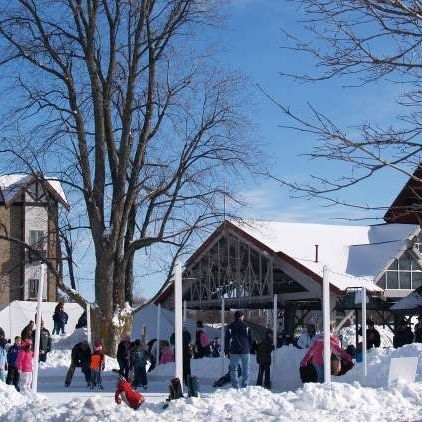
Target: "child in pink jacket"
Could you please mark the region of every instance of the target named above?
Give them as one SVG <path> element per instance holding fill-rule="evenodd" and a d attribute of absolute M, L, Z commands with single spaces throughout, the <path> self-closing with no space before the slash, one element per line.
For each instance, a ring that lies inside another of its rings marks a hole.
<path fill-rule="evenodd" d="M 16 366 L 18 369 L 20 376 L 19 386 L 22 393 L 30 391 L 32 382 L 32 369 L 33 361 L 32 363 L 33 355 L 33 351 L 31 350 L 32 340 L 24 340 L 21 344 L 21 349 L 18 354 L 16 362 Z"/>
<path fill-rule="evenodd" d="M 318 381 L 320 383 L 324 382 L 324 339 L 322 335 L 316 339 L 308 350 L 301 362 L 299 366 L 305 367 L 310 361 L 317 371 Z M 330 336 L 330 359 L 332 354 L 333 354 L 350 362 L 352 362 L 352 357 L 340 347 L 340 343 L 338 339 L 334 336 Z"/>
<path fill-rule="evenodd" d="M 160 363 L 163 364 L 165 364 L 169 362 L 173 362 L 174 360 L 174 356 L 172 351 L 169 346 L 170 345 L 165 345 L 162 350 L 161 355 Z"/>

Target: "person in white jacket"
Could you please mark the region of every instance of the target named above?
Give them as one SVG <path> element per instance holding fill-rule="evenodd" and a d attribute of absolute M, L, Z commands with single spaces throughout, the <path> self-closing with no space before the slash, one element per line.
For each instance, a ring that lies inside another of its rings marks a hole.
<path fill-rule="evenodd" d="M 308 349 L 312 344 L 316 337 L 316 328 L 314 324 L 310 323 L 308 324 L 307 324 L 306 328 L 299 337 L 297 342 L 297 346 L 301 349 Z"/>

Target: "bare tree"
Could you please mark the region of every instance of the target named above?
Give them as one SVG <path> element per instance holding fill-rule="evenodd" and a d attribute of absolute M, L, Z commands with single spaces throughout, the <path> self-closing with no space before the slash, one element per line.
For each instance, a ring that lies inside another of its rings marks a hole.
<path fill-rule="evenodd" d="M 227 74 L 207 67 L 207 58 L 200 55 L 193 46 L 193 36 L 205 26 L 219 21 L 217 2 L 198 0 L 21 0 L 14 2 L 0 2 L 0 44 L 3 87 L 14 94 L 7 104 L 10 111 L 4 118 L 2 148 L 4 157 L 20 157 L 20 162 L 46 175 L 55 174 L 67 187 L 78 224 L 64 224 L 59 228 L 65 239 L 68 261 L 72 265 L 69 232 L 87 229 L 95 251 L 95 303 L 93 307 L 94 336 L 103 339 L 108 353 L 114 353 L 121 334 L 130 328 L 132 316 L 134 257 L 137 251 L 159 244 L 166 244 L 179 250 L 196 230 L 214 223 L 220 214 L 218 203 L 224 191 L 224 172 L 231 173 L 250 160 L 246 143 L 247 122 L 241 112 L 243 99 L 240 94 L 245 82 L 240 75 Z M 61 289 L 74 300 L 84 305 L 85 299 L 61 283 Z M 16 126 L 24 142 L 17 142 Z"/>
<path fill-rule="evenodd" d="M 309 104 L 310 118 L 306 118 L 295 112 L 291 106 L 280 102 L 267 93 L 270 99 L 280 108 L 287 119 L 282 126 L 315 136 L 318 141 L 314 149 L 309 155 L 311 159 L 335 160 L 343 162 L 349 170 L 340 177 L 313 176 L 308 184 L 288 183 L 278 177 L 278 180 L 304 195 L 322 198 L 332 203 L 374 210 L 386 209 L 368 204 L 358 204 L 348 203 L 341 199 L 341 192 L 368 179 L 377 173 L 389 168 L 407 175 L 418 183 L 422 181 L 412 170 L 420 164 L 422 147 L 420 136 L 422 128 L 421 122 L 422 100 L 422 2 L 415 0 L 303 0 L 298 3 L 300 11 L 304 14 L 303 25 L 306 30 L 303 39 L 291 33 L 286 35 L 289 41 L 286 48 L 311 57 L 315 63 L 314 72 L 299 74 L 281 73 L 300 82 L 316 82 L 340 77 L 349 87 L 362 86 L 375 81 L 383 81 L 392 85 L 400 84 L 402 91 L 397 99 L 401 111 L 388 127 L 381 127 L 371 119 L 357 127 L 341 127 L 315 107 Z M 333 107 L 342 98 L 332 98 Z"/>

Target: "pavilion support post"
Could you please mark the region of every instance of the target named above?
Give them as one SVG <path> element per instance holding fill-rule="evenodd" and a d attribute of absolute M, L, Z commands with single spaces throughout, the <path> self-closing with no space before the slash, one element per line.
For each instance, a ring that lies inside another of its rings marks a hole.
<path fill-rule="evenodd" d="M 274 348 L 272 362 L 271 374 L 272 378 L 272 382 L 274 385 L 274 380 L 277 375 L 276 374 L 276 360 L 277 340 L 278 334 L 277 336 L 278 321 L 277 317 L 278 311 L 278 301 L 277 294 L 275 294 L 273 300 L 273 344 Z"/>
<path fill-rule="evenodd" d="M 182 313 L 183 309 L 182 296 L 182 273 L 181 264 L 178 260 L 175 265 L 174 290 L 175 288 L 174 296 L 175 318 L 175 377 L 179 379 L 183 391 L 183 345 L 182 322 Z"/>
<path fill-rule="evenodd" d="M 33 376 L 32 385 L 32 392 L 37 393 L 38 372 L 39 362 L 40 338 L 42 317 L 41 308 L 43 293 L 44 280 L 46 271 L 45 264 L 41 264 L 40 269 L 40 275 L 38 283 L 38 297 L 37 304 L 36 327 L 35 337 L 34 354 Z"/>
<path fill-rule="evenodd" d="M 221 301 L 221 350 L 220 354 L 221 358 L 221 371 L 222 377 L 225 373 L 225 305 L 224 296 L 222 296 Z"/>
<path fill-rule="evenodd" d="M 355 334 L 356 348 L 359 342 L 359 337 L 358 333 L 359 329 L 359 323 L 358 325 L 359 320 L 358 315 L 358 309 L 355 309 Z"/>
<path fill-rule="evenodd" d="M 331 362 L 330 331 L 330 292 L 329 285 L 328 268 L 324 265 L 323 272 L 323 318 L 324 340 L 324 382 L 329 384 L 331 381 Z"/>
<path fill-rule="evenodd" d="M 161 321 L 161 303 L 159 303 L 157 307 L 157 324 L 156 343 L 157 346 L 156 351 L 156 365 L 158 368 L 158 366 L 160 362 L 160 341 Z"/>
<path fill-rule="evenodd" d="M 183 321 L 186 321 L 187 319 L 187 302 L 185 299 L 183 302 Z"/>
<path fill-rule="evenodd" d="M 362 350 L 363 370 L 363 375 L 364 379 L 366 378 L 367 374 L 367 344 L 366 315 L 366 288 L 364 287 L 363 286 L 361 291 L 362 297 L 362 316 L 361 320 L 362 334 L 363 339 L 362 346 Z"/>

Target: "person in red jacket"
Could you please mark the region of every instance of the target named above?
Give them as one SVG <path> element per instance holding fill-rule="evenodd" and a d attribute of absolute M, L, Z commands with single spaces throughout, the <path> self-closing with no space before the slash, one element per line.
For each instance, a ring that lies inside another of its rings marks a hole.
<path fill-rule="evenodd" d="M 142 404 L 145 400 L 143 395 L 139 392 L 133 389 L 130 382 L 127 381 L 123 376 L 119 376 L 117 383 L 117 388 L 115 394 L 115 401 L 117 404 L 121 404 L 122 400 L 131 408 L 137 410 Z"/>

